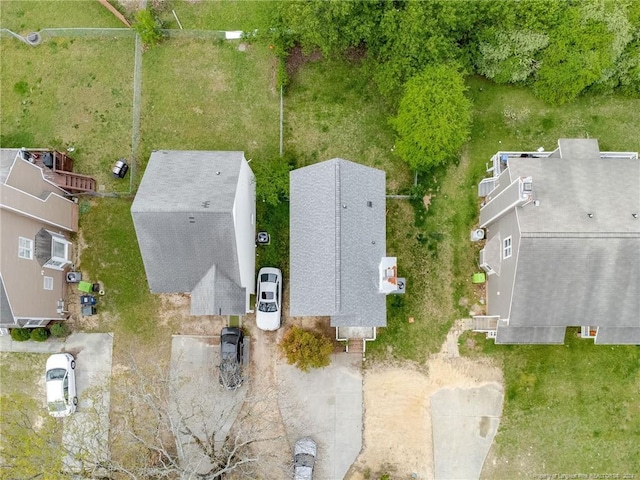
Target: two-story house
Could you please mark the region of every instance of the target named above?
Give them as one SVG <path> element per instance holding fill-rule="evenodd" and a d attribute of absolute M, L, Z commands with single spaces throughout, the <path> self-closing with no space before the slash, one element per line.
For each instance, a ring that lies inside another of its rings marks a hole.
<path fill-rule="evenodd" d="M 66 192 L 45 177 L 42 169 L 30 161 L 21 149 L 0 149 L 0 327 L 36 327 L 45 325 L 51 321 L 64 319 L 64 292 L 66 281 L 65 271 L 72 262 L 72 245 L 70 234 L 78 231 L 78 206 Z"/>
<path fill-rule="evenodd" d="M 485 332 L 499 344 L 562 344 L 567 326 L 579 326 L 583 337 L 595 338 L 595 344 L 640 344 L 640 164 L 636 152 L 601 152 L 596 139 L 560 139 L 555 151 L 521 152 L 500 152 L 493 157 L 492 178 L 481 181 L 479 192 L 486 199 L 480 211 L 480 228 L 485 230 L 486 243 L 480 253 L 480 266 L 486 273 L 486 315 L 475 317 L 474 330 Z"/>

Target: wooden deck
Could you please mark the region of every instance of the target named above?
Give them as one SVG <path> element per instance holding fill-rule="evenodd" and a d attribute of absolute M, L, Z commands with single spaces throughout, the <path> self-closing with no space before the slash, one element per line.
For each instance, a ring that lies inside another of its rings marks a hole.
<path fill-rule="evenodd" d="M 96 182 L 94 178 L 89 176 L 72 172 L 74 160 L 65 153 L 46 149 L 28 149 L 27 155 L 31 161 L 42 169 L 45 178 L 70 193 L 77 193 L 94 192 L 96 187 Z"/>

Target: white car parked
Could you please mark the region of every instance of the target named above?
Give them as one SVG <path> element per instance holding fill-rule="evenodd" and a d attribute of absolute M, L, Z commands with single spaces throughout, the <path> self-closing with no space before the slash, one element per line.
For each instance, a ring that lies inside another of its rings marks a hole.
<path fill-rule="evenodd" d="M 272 331 L 277 330 L 281 324 L 282 278 L 281 270 L 273 267 L 267 267 L 260 269 L 258 276 L 257 306 L 256 321 L 257 327 L 263 330 Z"/>
<path fill-rule="evenodd" d="M 317 454 L 317 444 L 311 437 L 306 437 L 298 440 L 295 445 L 294 450 L 294 480 L 312 480 Z"/>
<path fill-rule="evenodd" d="M 45 378 L 46 382 L 47 406 L 50 415 L 54 417 L 63 417 L 68 416 L 75 412 L 78 402 L 75 378 L 75 359 L 71 354 L 67 353 L 50 355 L 46 363 L 46 371 Z"/>

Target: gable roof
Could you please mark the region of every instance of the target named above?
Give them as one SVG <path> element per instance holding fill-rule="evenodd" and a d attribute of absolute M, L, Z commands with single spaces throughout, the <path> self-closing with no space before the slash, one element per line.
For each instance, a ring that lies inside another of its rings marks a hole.
<path fill-rule="evenodd" d="M 640 220 L 631 214 L 640 214 L 640 162 L 630 155 L 615 157 L 601 155 L 596 139 L 560 139 L 558 151 L 547 157 L 509 157 L 508 173 L 511 183 L 519 178 L 531 177 L 533 186 L 532 202 L 516 208 L 509 214 L 516 218 L 518 251 L 514 253 L 515 279 L 489 278 L 488 292 L 496 291 L 495 283 L 513 282 L 513 292 L 510 300 L 509 327 L 499 326 L 496 343 L 556 343 L 560 338 L 558 327 L 586 325 L 603 327 L 603 335 L 596 338 L 596 343 L 608 343 L 616 338 L 615 343 L 628 343 L 618 334 L 628 328 L 637 329 L 636 336 L 640 335 Z M 493 224 L 503 236 L 512 232 L 500 231 L 511 223 L 506 216 Z M 489 301 L 489 312 L 501 305 L 506 299 L 496 298 Z"/>
<path fill-rule="evenodd" d="M 342 159 L 336 158 L 292 171 L 290 177 L 290 308 L 292 316 L 331 316 L 331 326 L 386 326 L 386 299 L 384 294 L 379 292 L 379 265 L 386 252 L 386 221 L 385 172 Z"/>
<path fill-rule="evenodd" d="M 234 208 L 242 165 L 247 163 L 242 152 L 196 151 L 153 151 L 131 209 L 135 227 L 150 290 L 155 293 L 188 292 L 192 294 L 191 315 L 237 314 L 246 312 L 247 291 L 241 283 Z"/>

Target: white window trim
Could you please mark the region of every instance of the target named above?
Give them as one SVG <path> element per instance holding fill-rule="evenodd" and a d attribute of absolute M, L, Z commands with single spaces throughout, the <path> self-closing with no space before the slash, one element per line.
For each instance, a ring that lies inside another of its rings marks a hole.
<path fill-rule="evenodd" d="M 44 290 L 53 290 L 54 285 L 54 281 L 53 277 L 45 276 L 43 278 L 43 286 Z"/>
<path fill-rule="evenodd" d="M 512 254 L 513 246 L 512 238 L 513 237 L 509 236 L 504 239 L 503 240 L 503 259 L 511 258 Z"/>
<path fill-rule="evenodd" d="M 57 270 L 62 270 L 68 265 L 72 263 L 69 258 L 70 252 L 69 252 L 71 244 L 67 239 L 62 236 L 49 231 L 52 237 L 52 248 L 51 246 L 52 255 L 50 259 L 44 264 L 44 267 Z M 64 257 L 58 257 L 53 254 L 55 241 L 64 245 Z"/>
<path fill-rule="evenodd" d="M 20 236 L 19 239 L 19 243 L 18 254 L 19 258 L 25 259 L 32 260 L 34 251 L 33 245 L 34 243 L 32 239 L 25 238 Z"/>

